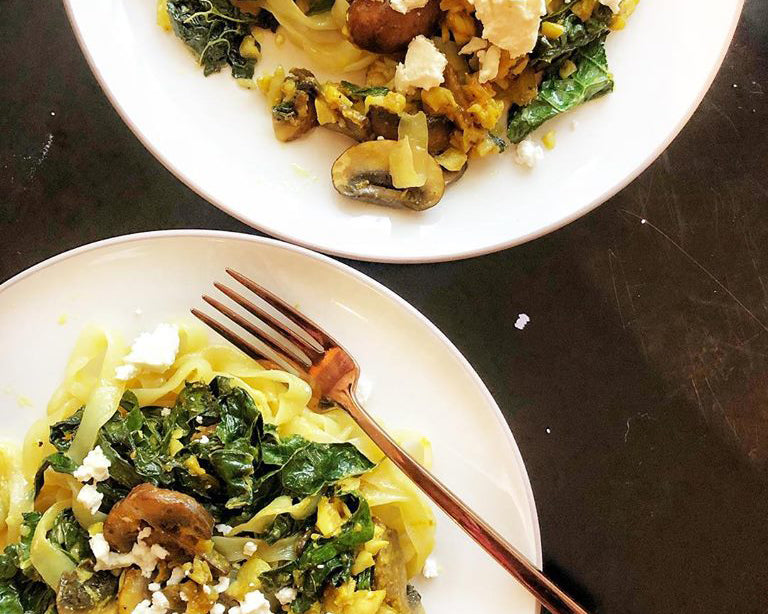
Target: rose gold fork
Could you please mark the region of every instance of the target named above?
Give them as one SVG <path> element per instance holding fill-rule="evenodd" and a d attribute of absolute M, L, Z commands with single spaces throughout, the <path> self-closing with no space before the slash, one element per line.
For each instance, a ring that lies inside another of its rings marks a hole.
<path fill-rule="evenodd" d="M 468 507 L 435 477 L 405 452 L 369 415 L 356 400 L 355 391 L 360 371 L 356 361 L 333 338 L 291 306 L 247 277 L 228 268 L 227 273 L 296 326 L 296 331 L 234 290 L 218 282 L 214 283 L 215 287 L 262 322 L 254 323 L 214 298 L 204 295 L 203 300 L 265 344 L 301 376 L 311 383 L 319 401 L 325 397 L 336 403 L 350 415 L 372 441 L 428 496 L 553 614 L 588 614 L 579 605 L 559 588 L 530 561 Z M 191 309 L 194 315 L 255 360 L 272 360 L 250 342 L 199 310 Z M 318 403 L 318 410 L 323 411 L 323 403 Z M 274 330 L 264 329 L 263 322 Z"/>

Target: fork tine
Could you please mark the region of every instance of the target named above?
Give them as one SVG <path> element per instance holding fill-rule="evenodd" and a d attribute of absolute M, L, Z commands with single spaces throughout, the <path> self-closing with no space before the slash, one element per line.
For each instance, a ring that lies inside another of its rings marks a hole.
<path fill-rule="evenodd" d="M 265 360 L 274 361 L 273 357 L 266 356 L 260 349 L 241 337 L 230 329 L 224 326 L 217 321 L 198 309 L 192 308 L 191 313 L 197 318 L 242 351 L 248 356 L 256 361 Z M 288 364 L 297 374 L 303 371 L 292 364 Z M 287 364 L 287 361 L 282 360 L 282 355 L 278 355 L 278 359 Z"/>
<path fill-rule="evenodd" d="M 302 350 L 307 353 L 310 359 L 314 360 L 322 350 L 317 348 L 276 318 L 263 309 L 234 290 L 223 284 L 218 282 L 214 282 L 215 287 L 239 305 L 258 318 L 262 320 L 279 332 L 283 334 L 290 341 L 296 345 Z"/>
<path fill-rule="evenodd" d="M 295 309 L 284 301 L 249 278 L 231 268 L 227 268 L 226 272 L 232 277 L 277 310 L 284 316 L 299 327 L 303 331 L 316 343 L 315 351 L 320 352 L 324 352 L 326 348 L 326 342 L 331 340 L 325 332 Z"/>
<path fill-rule="evenodd" d="M 281 357 L 287 360 L 298 368 L 305 370 L 313 364 L 308 358 L 291 348 L 279 334 L 271 335 L 230 308 L 219 301 L 207 295 L 203 295 L 203 300 L 215 309 L 267 345 Z"/>

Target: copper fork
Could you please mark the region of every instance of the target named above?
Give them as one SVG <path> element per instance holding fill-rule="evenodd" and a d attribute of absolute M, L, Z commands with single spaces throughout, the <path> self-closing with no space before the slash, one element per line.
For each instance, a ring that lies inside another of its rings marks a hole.
<path fill-rule="evenodd" d="M 347 411 L 366 434 L 413 482 L 516 579 L 544 606 L 553 614 L 588 614 L 582 608 L 521 553 L 475 513 L 435 477 L 410 456 L 373 420 L 356 399 L 355 390 L 360 370 L 355 360 L 342 346 L 323 330 L 281 299 L 239 272 L 227 268 L 230 276 L 264 301 L 295 326 L 296 330 L 231 288 L 218 282 L 213 284 L 216 288 L 260 321 L 254 322 L 212 297 L 203 295 L 204 301 L 273 350 L 279 358 L 310 383 L 319 399 L 328 399 Z M 192 308 L 192 314 L 255 360 L 273 360 L 248 340 L 199 310 Z M 318 403 L 318 412 L 328 404 Z"/>

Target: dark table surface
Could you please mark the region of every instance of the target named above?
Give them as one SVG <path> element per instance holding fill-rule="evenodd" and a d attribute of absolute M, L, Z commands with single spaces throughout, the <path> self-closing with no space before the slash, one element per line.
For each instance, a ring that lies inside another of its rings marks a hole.
<path fill-rule="evenodd" d="M 486 257 L 437 265 L 400 266 L 348 263 L 385 284 L 418 308 L 451 338 L 479 372 L 505 413 L 526 462 L 539 512 L 546 570 L 597 613 L 765 613 L 768 609 L 768 131 L 768 11 L 764 0 L 748 0 L 735 40 L 714 86 L 682 134 L 646 172 L 619 195 L 583 219 L 532 243 Z M 254 232 L 200 199 L 168 173 L 140 144 L 109 104 L 86 65 L 58 0 L 0 0 L 0 281 L 63 250 L 115 235 L 165 228 L 208 228 Z M 533 319 L 522 333 L 512 326 L 520 311 Z"/>

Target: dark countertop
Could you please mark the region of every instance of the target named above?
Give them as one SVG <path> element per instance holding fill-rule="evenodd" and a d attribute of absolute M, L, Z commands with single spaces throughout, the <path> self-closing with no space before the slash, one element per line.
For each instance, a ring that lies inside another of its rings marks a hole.
<path fill-rule="evenodd" d="M 507 417 L 526 461 L 539 511 L 546 569 L 594 611 L 608 613 L 763 613 L 768 611 L 768 179 L 768 103 L 768 13 L 763 0 L 748 0 L 735 40 L 714 86 L 687 127 L 662 157 L 627 189 L 588 216 L 544 238 L 491 256 L 437 265 L 397 266 L 349 262 L 410 301 L 449 336 L 479 372 Z M 191 227 L 254 232 L 203 201 L 171 176 L 139 143 L 110 106 L 84 61 L 59 1 L 40 0 L 33 5 L 24 0 L 0 0 L 0 281 L 60 251 L 102 238 L 139 231 Z M 532 316 L 524 332 L 512 326 L 520 311 Z"/>

